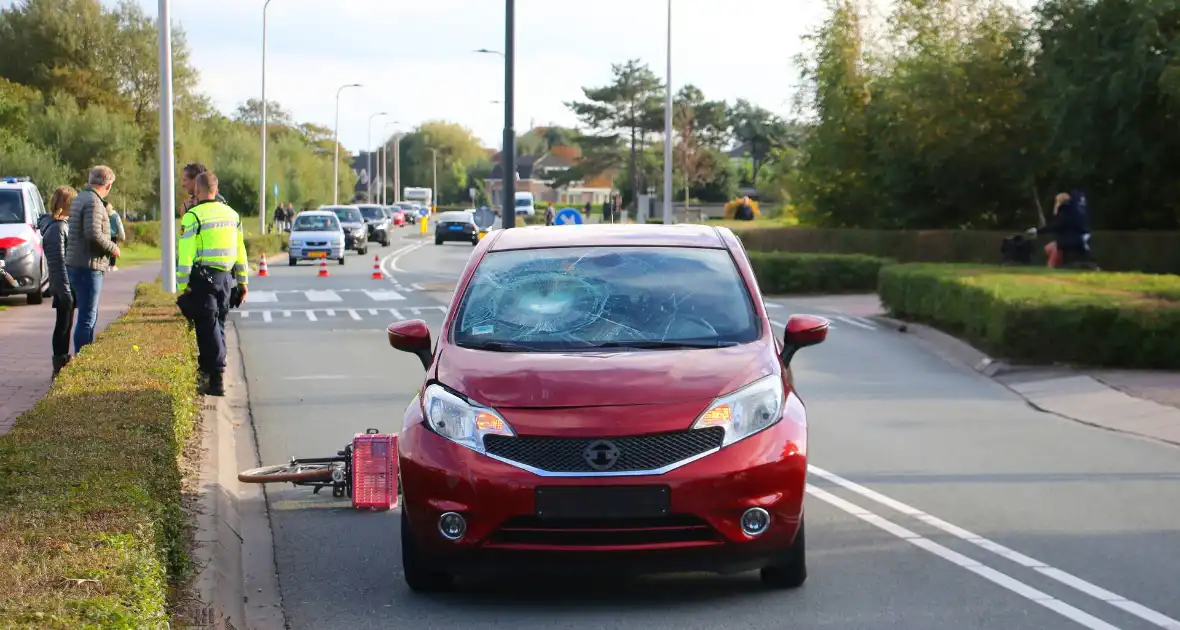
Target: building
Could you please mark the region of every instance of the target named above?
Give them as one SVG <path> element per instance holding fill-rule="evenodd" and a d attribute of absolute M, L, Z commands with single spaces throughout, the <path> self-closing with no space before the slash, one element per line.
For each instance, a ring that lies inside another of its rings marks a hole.
<path fill-rule="evenodd" d="M 517 156 L 516 161 L 516 192 L 532 192 L 537 203 L 550 203 L 560 205 L 582 206 L 586 203 L 600 204 L 607 200 L 613 189 L 611 173 L 604 173 L 585 180 L 577 180 L 556 188 L 552 187 L 555 178 L 575 165 L 580 157 L 580 152 L 576 147 L 554 146 L 540 156 Z M 491 173 L 485 180 L 485 187 L 491 198 L 498 201 L 502 196 L 503 171 L 498 151 L 493 157 L 494 165 Z"/>

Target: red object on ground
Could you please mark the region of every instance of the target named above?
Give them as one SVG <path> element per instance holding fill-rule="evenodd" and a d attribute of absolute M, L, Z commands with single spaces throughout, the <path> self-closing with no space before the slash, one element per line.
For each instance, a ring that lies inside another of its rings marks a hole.
<path fill-rule="evenodd" d="M 397 473 L 398 469 L 397 450 L 397 436 L 384 434 L 357 434 L 354 438 L 352 448 L 352 504 L 355 509 L 388 510 L 397 506 Z"/>
<path fill-rule="evenodd" d="M 264 253 L 263 253 L 260 260 L 258 276 L 261 277 L 268 277 L 269 275 L 267 267 L 266 258 Z"/>
<path fill-rule="evenodd" d="M 384 277 L 380 267 L 379 256 L 375 254 L 374 259 L 374 265 L 372 273 L 371 278 L 380 280 L 385 278 Z"/>
<path fill-rule="evenodd" d="M 319 271 L 316 277 L 329 277 L 329 274 L 326 262 L 326 260 L 321 260 Z"/>

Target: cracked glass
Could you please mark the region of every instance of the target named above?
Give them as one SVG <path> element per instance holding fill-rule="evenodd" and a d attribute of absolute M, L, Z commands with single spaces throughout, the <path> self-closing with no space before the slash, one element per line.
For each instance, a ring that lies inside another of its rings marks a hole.
<path fill-rule="evenodd" d="M 595 247 L 591 248 L 551 248 L 487 253 L 476 269 L 458 308 L 452 340 L 462 347 L 500 351 L 566 351 L 611 348 L 659 349 L 725 347 L 754 341 L 761 335 L 749 291 L 727 250 L 677 247 Z"/>

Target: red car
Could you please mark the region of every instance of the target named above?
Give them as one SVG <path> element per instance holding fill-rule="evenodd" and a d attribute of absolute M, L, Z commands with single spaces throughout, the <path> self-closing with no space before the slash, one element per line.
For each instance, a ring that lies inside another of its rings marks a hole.
<path fill-rule="evenodd" d="M 399 227 L 405 226 L 406 222 L 406 217 L 403 211 L 394 209 L 396 210 L 391 210 L 392 222 L 394 226 Z"/>
<path fill-rule="evenodd" d="M 565 228 L 531 227 L 494 231 L 480 241 L 460 279 L 436 344 L 423 320 L 398 321 L 387 329 L 390 346 L 417 355 L 428 372 L 424 386 L 407 408 L 398 444 L 402 498 L 401 541 L 405 580 L 415 592 L 448 589 L 456 575 L 504 568 L 635 574 L 692 571 L 731 573 L 758 569 L 766 586 L 793 589 L 807 579 L 803 506 L 807 466 L 807 412 L 793 389 L 789 363 L 798 349 L 825 341 L 828 321 L 802 314 L 788 320 L 783 343 L 776 337 L 744 249 L 730 229 L 709 226 L 585 225 Z"/>

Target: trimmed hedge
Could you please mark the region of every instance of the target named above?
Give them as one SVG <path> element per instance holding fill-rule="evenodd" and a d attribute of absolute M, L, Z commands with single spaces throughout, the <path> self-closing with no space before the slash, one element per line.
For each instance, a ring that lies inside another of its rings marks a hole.
<path fill-rule="evenodd" d="M 1051 269 L 957 265 L 906 264 L 887 267 L 880 272 L 879 294 L 882 302 L 895 316 L 925 322 L 965 338 L 989 352 L 1010 360 L 1135 368 L 1180 369 L 1180 277 L 1098 272 L 1056 271 Z"/>
<path fill-rule="evenodd" d="M 197 410 L 195 349 L 192 337 L 171 296 L 155 285 L 140 285 L 130 310 L 95 339 L 60 375 L 45 398 L 18 419 L 11 433 L 0 438 L 0 585 L 0 628 L 139 629 L 168 627 L 170 591 L 193 573 L 187 554 L 189 523 L 181 508 L 181 472 L 177 463 L 183 446 L 193 435 Z"/>
<path fill-rule="evenodd" d="M 891 263 L 889 259 L 853 254 L 821 254 L 748 251 L 750 262 L 763 293 L 772 295 L 779 294 L 803 294 L 870 293 L 876 290 L 880 271 L 882 267 Z"/>
<path fill-rule="evenodd" d="M 749 250 L 827 253 L 857 253 L 891 258 L 901 262 L 920 262 L 998 264 L 1001 258 L 1000 249 L 1003 239 L 1015 232 L 975 230 L 886 230 L 786 227 L 767 221 L 727 223 Z M 1151 273 L 1180 273 L 1180 232 L 1097 231 L 1092 238 L 1096 260 L 1102 269 L 1110 271 L 1135 271 Z M 1045 262 L 1043 247 L 1048 238 L 1041 238 L 1034 250 L 1034 262 L 1043 266 Z"/>

